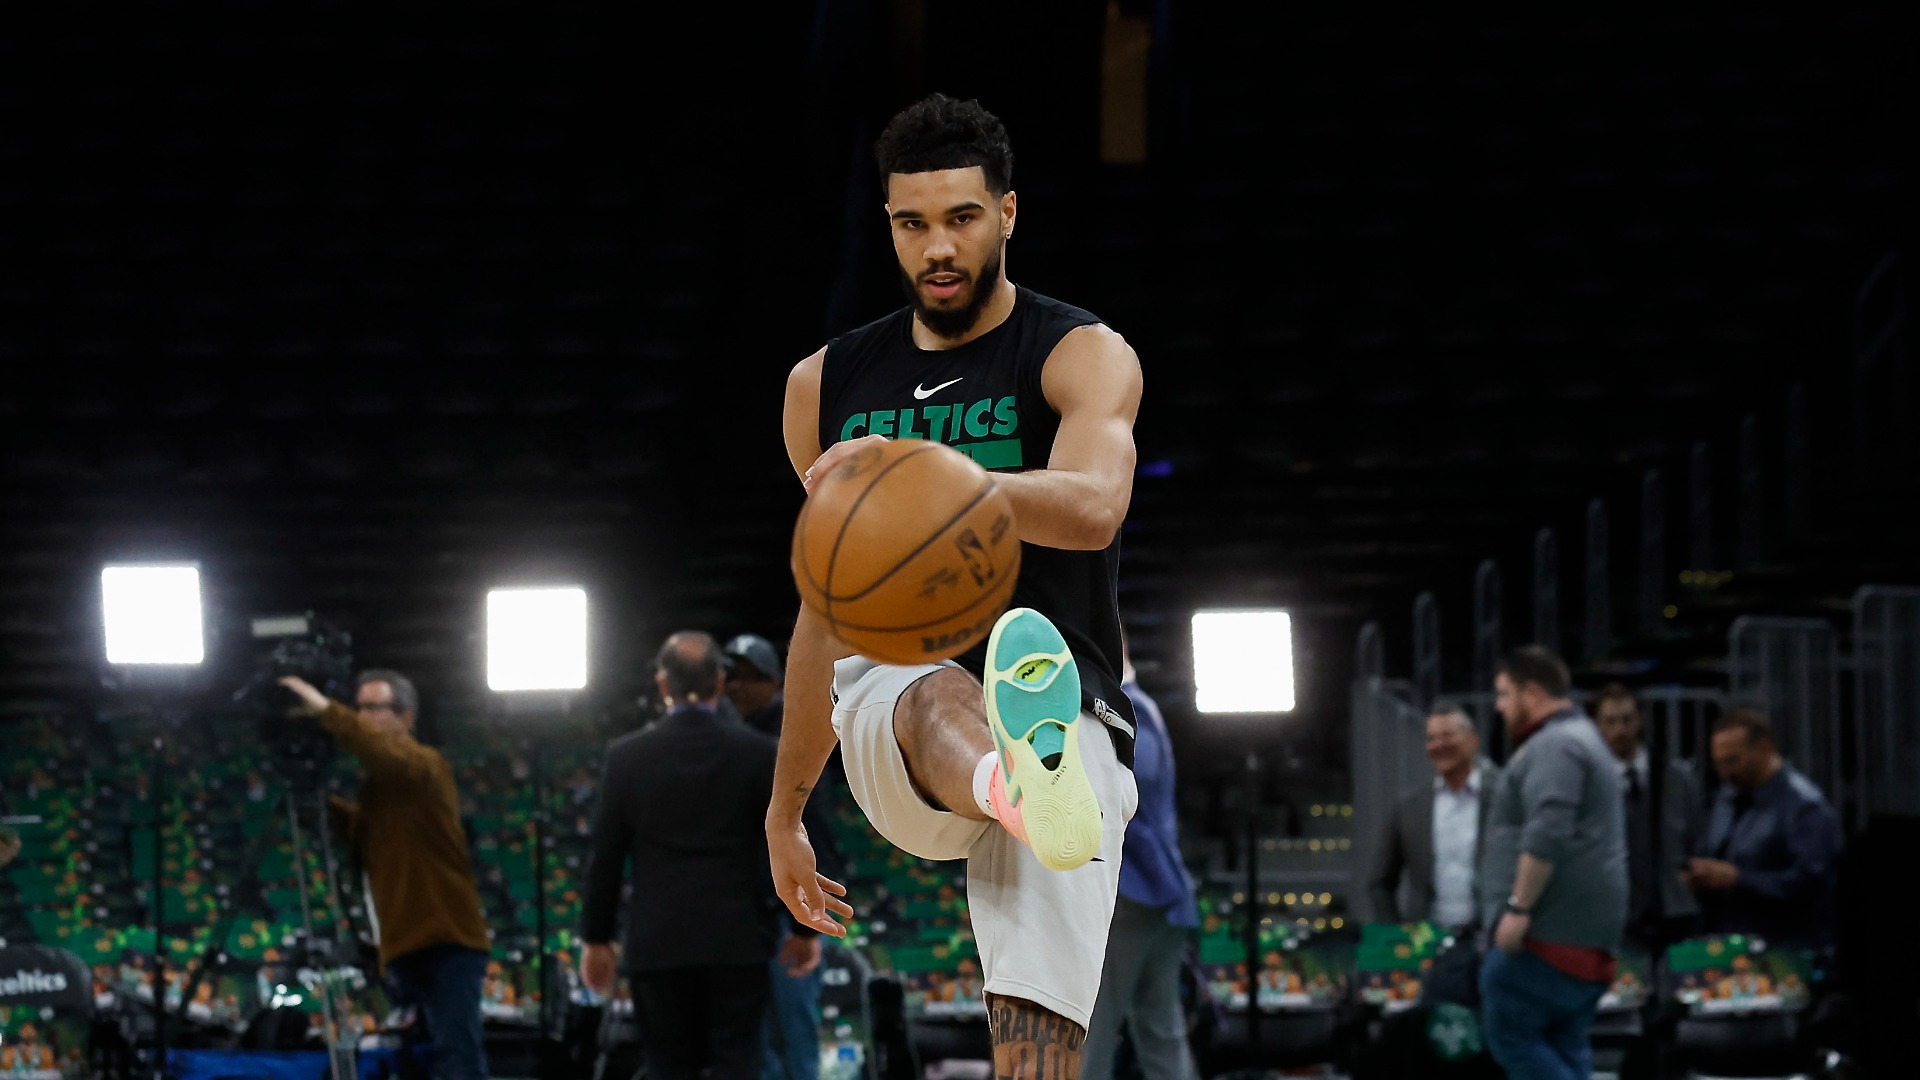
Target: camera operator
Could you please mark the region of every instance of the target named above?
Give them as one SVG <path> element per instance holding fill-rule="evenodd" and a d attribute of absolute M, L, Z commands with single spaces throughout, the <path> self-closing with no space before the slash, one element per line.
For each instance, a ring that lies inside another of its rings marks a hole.
<path fill-rule="evenodd" d="M 476 1080 L 487 1076 L 481 1008 L 482 985 L 491 945 L 472 869 L 452 769 L 442 755 L 413 736 L 419 699 L 411 681 L 397 672 L 375 669 L 358 674 L 354 707 L 333 701 L 298 676 L 280 679 L 342 747 L 362 763 L 358 805 L 334 797 L 337 822 L 366 877 L 381 966 L 397 1003 L 417 1005 L 432 1043 L 432 1075 L 438 1080 Z"/>

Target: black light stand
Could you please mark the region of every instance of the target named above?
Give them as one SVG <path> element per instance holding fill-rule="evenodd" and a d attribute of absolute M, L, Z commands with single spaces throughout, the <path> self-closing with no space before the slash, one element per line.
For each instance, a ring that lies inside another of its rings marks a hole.
<path fill-rule="evenodd" d="M 571 695 L 586 689 L 589 623 L 585 589 L 577 586 L 490 589 L 487 595 L 486 681 L 507 716 L 522 718 L 568 716 Z M 554 1049 L 551 965 L 549 961 L 546 876 L 549 835 L 544 750 L 536 738 L 546 732 L 522 731 L 518 743 L 526 757 L 534 796 L 531 826 L 535 948 L 534 972 L 539 1000 L 537 1012 L 536 1073 L 543 1077 L 554 1074 Z"/>
<path fill-rule="evenodd" d="M 136 625 L 143 621 L 141 609 L 149 606 L 157 593 L 119 609 L 109 577 L 115 570 L 130 571 L 136 564 L 107 565 L 100 573 L 105 667 L 100 671 L 102 688 L 113 694 L 140 692 L 147 700 L 146 714 L 157 722 L 152 739 L 152 773 L 149 783 L 153 826 L 152 921 L 155 935 L 153 1001 L 155 1033 L 152 1075 L 156 1080 L 166 1080 L 169 1048 L 164 884 L 165 825 L 164 816 L 167 729 L 183 715 L 190 714 L 205 688 L 206 636 L 201 614 L 198 563 L 187 565 L 155 565 L 151 568 L 173 571 L 189 568 L 193 577 L 192 624 L 196 641 L 194 649 L 175 648 L 186 625 L 182 610 L 171 610 L 164 624 L 144 626 L 136 637 L 144 639 L 155 633 L 167 638 L 167 648 L 156 651 L 145 647 L 151 640 L 131 650 L 134 655 L 116 656 L 116 623 L 132 615 Z M 180 598 L 170 584 L 163 606 Z"/>
<path fill-rule="evenodd" d="M 1246 918 L 1243 930 L 1243 945 L 1246 955 L 1247 985 L 1247 1035 L 1250 1054 L 1258 1055 L 1260 1027 L 1258 992 L 1260 919 L 1264 906 L 1258 875 L 1258 814 L 1261 783 L 1261 764 L 1258 754 L 1250 751 L 1246 756 L 1245 767 L 1247 790 L 1245 813 L 1245 830 Z"/>
<path fill-rule="evenodd" d="M 151 807 L 153 868 L 149 883 L 151 891 L 151 916 L 155 939 L 153 950 L 153 979 L 154 1053 L 152 1073 L 154 1080 L 166 1080 L 169 1045 L 169 1023 L 164 892 L 165 873 L 164 868 L 164 811 L 166 763 L 165 759 L 167 718 L 163 711 L 156 709 L 153 714 L 160 728 L 152 737 L 152 768 L 149 792 Z M 187 1001 L 183 998 L 181 1005 L 183 1011 Z"/>
<path fill-rule="evenodd" d="M 152 807 L 154 864 L 151 884 L 152 918 L 155 935 L 154 950 L 154 979 L 153 1002 L 155 1022 L 155 1048 L 153 1076 L 158 1080 L 165 1080 L 168 1045 L 166 987 L 164 885 L 163 780 L 166 771 L 164 757 L 165 735 L 159 732 L 153 738 L 154 764 L 149 792 Z"/>
<path fill-rule="evenodd" d="M 539 1023 L 542 1041 L 552 1037 L 550 1001 L 553 989 L 549 976 L 547 949 L 547 902 L 545 873 L 547 866 L 548 818 L 546 781 L 543 750 L 537 740 L 523 739 L 521 746 L 527 754 L 534 794 L 534 805 L 532 813 L 533 837 L 533 858 L 536 944 L 536 977 L 539 990 Z M 559 698 L 559 714 L 563 724 L 570 714 L 568 697 Z"/>
<path fill-rule="evenodd" d="M 152 713 L 159 727 L 152 738 L 153 762 L 149 791 L 152 813 L 153 836 L 152 840 L 153 868 L 150 880 L 152 921 L 155 938 L 153 953 L 154 969 L 153 1006 L 155 1043 L 152 1076 L 157 1080 L 166 1080 L 169 1037 L 167 993 L 166 926 L 164 898 L 164 811 L 166 763 L 165 759 L 167 715 L 164 710 L 156 708 Z"/>
<path fill-rule="evenodd" d="M 545 874 L 546 863 L 545 852 L 545 786 L 543 754 L 535 740 L 525 740 L 522 745 L 528 754 L 534 794 L 534 806 L 532 811 L 534 895 L 536 943 L 536 984 L 539 990 L 539 1023 L 542 1039 L 546 1038 L 549 1031 L 549 993 L 547 959 L 547 934 Z"/>
<path fill-rule="evenodd" d="M 154 1044 L 150 1076 L 155 1080 L 166 1080 L 169 1043 L 164 885 L 165 825 L 164 815 L 167 733 L 170 716 L 164 707 L 150 706 L 140 714 L 151 718 L 156 726 L 151 741 L 152 755 L 148 797 L 151 809 L 153 867 L 148 883 L 150 890 L 150 919 L 155 938 L 153 949 L 153 984 L 151 1005 L 154 1022 Z M 178 692 L 183 683 L 168 680 L 168 675 L 141 675 L 133 679 L 152 679 L 151 688 Z M 135 684 L 109 681 L 105 684 L 117 690 Z M 131 858 L 135 853 L 130 835 L 128 851 Z"/>

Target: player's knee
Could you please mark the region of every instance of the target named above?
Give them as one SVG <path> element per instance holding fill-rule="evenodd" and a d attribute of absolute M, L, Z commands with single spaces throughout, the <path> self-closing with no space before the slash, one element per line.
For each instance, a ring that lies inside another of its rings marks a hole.
<path fill-rule="evenodd" d="M 894 731 L 902 745 L 910 750 L 924 740 L 932 726 L 950 723 L 956 715 L 977 714 L 984 724 L 981 684 L 961 668 L 942 667 L 915 681 L 897 699 L 894 714 Z"/>

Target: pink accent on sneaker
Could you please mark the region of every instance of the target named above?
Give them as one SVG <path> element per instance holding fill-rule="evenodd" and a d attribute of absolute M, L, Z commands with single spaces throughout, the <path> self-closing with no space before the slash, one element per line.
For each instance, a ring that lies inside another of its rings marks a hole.
<path fill-rule="evenodd" d="M 1019 807 L 1011 803 L 1006 796 L 1002 765 L 996 761 L 989 781 L 988 798 L 1001 825 L 1012 835 L 1024 844 L 1029 843 Z"/>

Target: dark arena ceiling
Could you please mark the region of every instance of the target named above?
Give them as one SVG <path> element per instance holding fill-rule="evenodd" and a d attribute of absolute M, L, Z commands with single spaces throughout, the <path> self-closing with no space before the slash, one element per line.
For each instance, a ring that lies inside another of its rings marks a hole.
<path fill-rule="evenodd" d="M 1907 37 L 1891 8 L 1849 8 L 1811 27 L 1761 14 L 1664 14 L 1641 24 L 1447 12 L 1380 18 L 1294 6 L 1252 21 L 1234 5 L 1119 6 L 1153 34 L 1144 163 L 1101 159 L 1103 5 L 868 6 L 828 3 L 761 20 L 715 5 L 648 28 L 607 6 L 492 4 L 445 18 L 314 4 L 303 19 L 276 5 L 71 7 L 58 25 L 0 42 L 0 697 L 16 705 L 88 698 L 100 689 L 97 572 L 104 559 L 193 557 L 208 579 L 218 678 L 243 679 L 248 615 L 311 609 L 352 630 L 360 659 L 416 671 L 429 696 L 449 706 L 483 697 L 481 611 L 490 584 L 577 581 L 593 597 L 595 700 L 631 701 L 659 638 L 683 626 L 785 639 L 796 602 L 785 553 L 800 494 L 779 439 L 784 373 L 823 341 L 898 304 L 868 144 L 890 110 L 930 88 L 978 98 L 1005 117 L 1016 144 L 1022 228 L 1007 257 L 1014 280 L 1102 314 L 1143 358 L 1140 471 L 1124 538 L 1123 611 L 1146 684 L 1177 710 L 1186 695 L 1185 616 L 1203 603 L 1281 603 L 1299 625 L 1303 743 L 1337 760 L 1355 632 L 1379 619 L 1391 668 L 1406 668 L 1409 604 L 1431 589 L 1445 614 L 1449 682 L 1465 680 L 1470 586 L 1482 559 L 1501 560 L 1510 626 L 1527 627 L 1528 552 L 1542 526 L 1561 534 L 1563 618 L 1578 627 L 1583 517 L 1592 498 L 1613 508 L 1618 564 L 1632 566 L 1646 469 L 1663 469 L 1675 571 L 1688 563 L 1686 461 L 1704 445 L 1720 495 L 1709 569 L 1733 563 L 1743 419 L 1768 448 L 1768 482 L 1811 469 L 1813 505 L 1771 500 L 1765 520 L 1818 511 L 1847 432 L 1856 289 L 1911 233 L 1894 49 Z M 1713 651 L 1711 619 L 1690 638 L 1617 658 L 1679 668 Z M 1885 537 L 1856 560 L 1912 575 Z M 1804 576 L 1779 603 L 1822 603 L 1826 583 Z"/>

